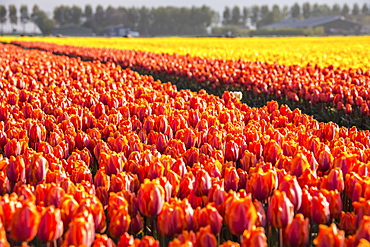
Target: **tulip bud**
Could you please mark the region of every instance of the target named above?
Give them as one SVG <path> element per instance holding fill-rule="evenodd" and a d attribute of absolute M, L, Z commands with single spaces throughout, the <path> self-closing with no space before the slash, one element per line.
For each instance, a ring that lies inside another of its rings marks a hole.
<path fill-rule="evenodd" d="M 313 243 L 318 247 L 324 246 L 327 247 L 336 247 L 341 246 L 339 247 L 344 247 L 345 238 L 345 234 L 344 231 L 339 231 L 335 224 L 333 222 L 330 226 L 324 225 L 319 225 L 319 231 L 317 236 L 314 240 Z"/>
<path fill-rule="evenodd" d="M 111 153 L 113 154 L 108 155 L 105 165 L 105 171 L 107 175 L 117 174 L 121 172 L 122 172 L 124 164 L 123 161 L 119 155 L 115 153 Z"/>
<path fill-rule="evenodd" d="M 117 245 L 117 247 L 127 247 L 134 246 L 134 240 L 133 236 L 129 234 L 127 232 L 125 233 L 121 236 Z"/>
<path fill-rule="evenodd" d="M 329 190 L 333 190 L 337 189 L 339 192 L 340 194 L 344 189 L 344 181 L 343 174 L 342 170 L 338 167 L 331 169 L 328 175 L 327 182 L 327 189 Z"/>
<path fill-rule="evenodd" d="M 12 239 L 16 241 L 25 241 L 30 242 L 36 235 L 39 227 L 40 221 L 40 214 L 37 210 L 36 206 L 32 203 L 26 201 L 22 206 L 16 210 L 11 220 L 11 229 L 10 231 Z"/>
<path fill-rule="evenodd" d="M 34 155 L 28 167 L 27 168 L 27 181 L 33 183 L 37 183 L 43 180 L 46 176 L 46 175 L 48 168 L 48 161 L 41 155 L 35 154 L 37 155 Z"/>
<path fill-rule="evenodd" d="M 142 184 L 137 196 L 139 209 L 142 214 L 148 217 L 152 217 L 158 215 L 161 211 L 163 207 L 165 199 L 165 192 L 162 186 L 157 183 L 159 182 L 152 182 L 146 179 L 143 184 Z"/>
<path fill-rule="evenodd" d="M 12 156 L 18 156 L 21 152 L 21 146 L 20 142 L 15 139 L 11 139 L 13 140 L 8 140 L 8 141 L 4 147 L 4 152 L 6 157 L 10 158 Z"/>
<path fill-rule="evenodd" d="M 308 244 L 309 236 L 309 220 L 307 217 L 306 220 L 302 214 L 297 214 L 295 218 L 293 220 L 283 231 L 283 237 L 285 245 L 289 247 L 291 246 L 294 247 L 303 247 L 307 245 Z"/>
<path fill-rule="evenodd" d="M 43 241 L 50 242 L 55 240 L 62 236 L 64 230 L 63 226 L 63 222 L 61 218 L 61 214 L 60 209 L 56 208 L 52 205 L 52 206 L 47 207 L 43 210 L 37 235 L 39 239 Z"/>
<path fill-rule="evenodd" d="M 263 155 L 265 159 L 265 162 L 270 162 L 274 165 L 279 158 L 282 153 L 282 150 L 280 146 L 275 140 L 270 140 L 266 145 L 263 151 Z"/>
<path fill-rule="evenodd" d="M 276 190 L 273 195 L 270 199 L 268 206 L 268 219 L 273 228 L 283 228 L 287 226 L 292 222 L 294 215 L 294 207 L 292 203 L 290 201 L 285 192 L 281 192 L 278 190 Z"/>

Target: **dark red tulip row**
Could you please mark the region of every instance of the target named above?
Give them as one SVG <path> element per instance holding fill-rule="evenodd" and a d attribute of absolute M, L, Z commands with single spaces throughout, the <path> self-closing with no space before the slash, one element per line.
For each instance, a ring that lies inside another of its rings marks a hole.
<path fill-rule="evenodd" d="M 210 59 L 175 54 L 171 55 L 129 50 L 116 50 L 105 48 L 98 49 L 85 47 L 61 46 L 52 43 L 14 41 L 13 43 L 24 47 L 41 49 L 58 54 L 79 57 L 84 60 L 99 60 L 103 62 L 114 62 L 125 68 L 130 68 L 146 74 L 154 75 L 164 81 L 177 82 L 180 88 L 190 88 L 194 89 L 207 88 L 210 92 L 222 95 L 224 90 L 239 90 L 244 92 L 244 101 L 250 105 L 262 105 L 271 100 L 277 100 L 294 108 L 298 107 L 304 112 L 326 121 L 332 121 L 345 126 L 357 126 L 363 129 L 370 129 L 370 93 L 368 89 L 370 82 L 370 70 L 354 69 L 344 70 L 330 66 L 323 68 L 308 64 L 305 68 L 295 65 L 289 66 L 256 62 Z"/>
<path fill-rule="evenodd" d="M 13 246 L 27 242 L 31 245 L 53 244 L 57 246 L 83 245 L 90 246 L 219 246 L 274 246 L 278 241 L 287 246 L 305 246 L 313 243 L 318 246 L 353 246 L 370 240 L 368 232 L 370 193 L 368 178 L 370 155 L 370 132 L 344 128 L 332 123 L 320 123 L 309 116 L 273 101 L 260 108 L 252 108 L 242 103 L 231 92 L 225 92 L 221 98 L 208 94 L 203 90 L 197 93 L 186 90 L 177 90 L 174 85 L 154 80 L 151 76 L 141 75 L 128 69 L 123 70 L 114 63 L 88 62 L 35 50 L 25 50 L 12 45 L 0 45 L 0 241 Z"/>

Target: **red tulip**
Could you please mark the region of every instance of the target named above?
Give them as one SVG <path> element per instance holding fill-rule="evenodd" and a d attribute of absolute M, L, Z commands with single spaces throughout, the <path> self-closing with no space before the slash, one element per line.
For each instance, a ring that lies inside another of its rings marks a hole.
<path fill-rule="evenodd" d="M 330 217 L 334 219 L 335 218 L 339 218 L 341 214 L 342 210 L 342 201 L 341 194 L 336 190 L 332 191 L 334 190 L 328 191 L 323 189 L 322 191 L 328 202 L 329 203 Z"/>
<path fill-rule="evenodd" d="M 158 215 L 161 211 L 163 207 L 165 199 L 165 192 L 162 186 L 158 184 L 159 183 L 154 181 L 152 182 L 146 179 L 143 184 L 142 184 L 137 196 L 139 209 L 142 214 L 148 217 L 152 217 Z"/>
<path fill-rule="evenodd" d="M 273 195 L 270 199 L 268 206 L 268 219 L 272 227 L 277 228 L 283 228 L 287 226 L 292 222 L 294 215 L 294 207 L 292 203 L 290 201 L 285 192 L 281 192 L 278 190 L 276 190 Z"/>
<path fill-rule="evenodd" d="M 235 162 L 240 158 L 239 155 L 240 157 L 239 151 L 240 153 L 240 149 L 238 145 L 234 140 L 231 140 L 227 142 L 225 148 L 225 161 L 231 161 Z"/>
<path fill-rule="evenodd" d="M 309 230 L 309 220 L 307 217 L 306 220 L 302 214 L 297 214 L 293 220 L 283 231 L 283 237 L 285 245 L 289 247 L 291 246 L 294 247 L 306 246 L 308 243 L 310 231 Z"/>
<path fill-rule="evenodd" d="M 11 227 L 10 231 L 12 239 L 16 241 L 25 241 L 30 242 L 36 235 L 39 227 L 40 221 L 40 214 L 37 210 L 36 206 L 32 203 L 25 202 L 21 207 L 16 210 L 11 220 Z"/>
<path fill-rule="evenodd" d="M 67 228 L 69 224 L 73 219 L 76 213 L 79 206 L 79 205 L 75 199 L 70 195 L 65 195 L 61 202 L 59 207 L 61 211 L 61 216 L 65 230 Z"/>
<path fill-rule="evenodd" d="M 331 247 L 344 247 L 345 237 L 344 231 L 339 231 L 335 224 L 333 223 L 329 226 L 331 227 L 324 225 L 319 225 L 319 231 L 317 236 L 314 240 L 313 242 L 315 246 L 322 247 L 320 246 Z"/>
<path fill-rule="evenodd" d="M 303 153 L 299 152 L 292 158 L 291 163 L 292 176 L 293 175 L 297 176 L 295 177 L 300 177 L 304 172 L 310 168 L 310 166 L 309 162 L 307 158 Z"/>
<path fill-rule="evenodd" d="M 119 155 L 115 153 L 114 153 L 107 155 L 107 159 L 105 165 L 105 171 L 107 175 L 117 174 L 121 172 L 122 172 L 124 164 L 123 165 L 123 161 Z"/>
<path fill-rule="evenodd" d="M 61 237 L 64 231 L 63 224 L 63 222 L 61 218 L 61 214 L 60 209 L 56 208 L 52 205 L 53 206 L 46 207 L 43 211 L 41 217 L 37 235 L 40 240 L 48 242 L 53 241 Z"/>

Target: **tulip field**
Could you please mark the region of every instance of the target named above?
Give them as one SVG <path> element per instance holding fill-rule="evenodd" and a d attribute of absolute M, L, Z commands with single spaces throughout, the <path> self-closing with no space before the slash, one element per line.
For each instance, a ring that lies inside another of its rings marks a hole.
<path fill-rule="evenodd" d="M 278 39 L 267 38 L 233 39 L 189 39 L 171 38 L 149 39 L 67 38 L 0 38 L 0 73 L 0 246 L 171 246 L 211 247 L 216 246 L 344 246 L 370 246 L 370 49 L 370 37 L 286 38 L 279 49 L 274 45 Z"/>

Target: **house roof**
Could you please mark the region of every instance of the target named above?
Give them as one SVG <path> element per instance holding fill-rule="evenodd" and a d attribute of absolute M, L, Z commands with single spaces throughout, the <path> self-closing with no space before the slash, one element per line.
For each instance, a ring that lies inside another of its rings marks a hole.
<path fill-rule="evenodd" d="M 314 27 L 322 25 L 328 23 L 339 20 L 354 24 L 361 25 L 360 24 L 347 19 L 342 16 L 327 16 L 323 17 L 315 17 L 302 20 L 294 18 L 290 19 L 286 19 L 276 23 L 271 24 L 261 27 L 261 29 L 265 29 L 270 28 L 270 29 L 277 28 L 301 28 Z"/>

